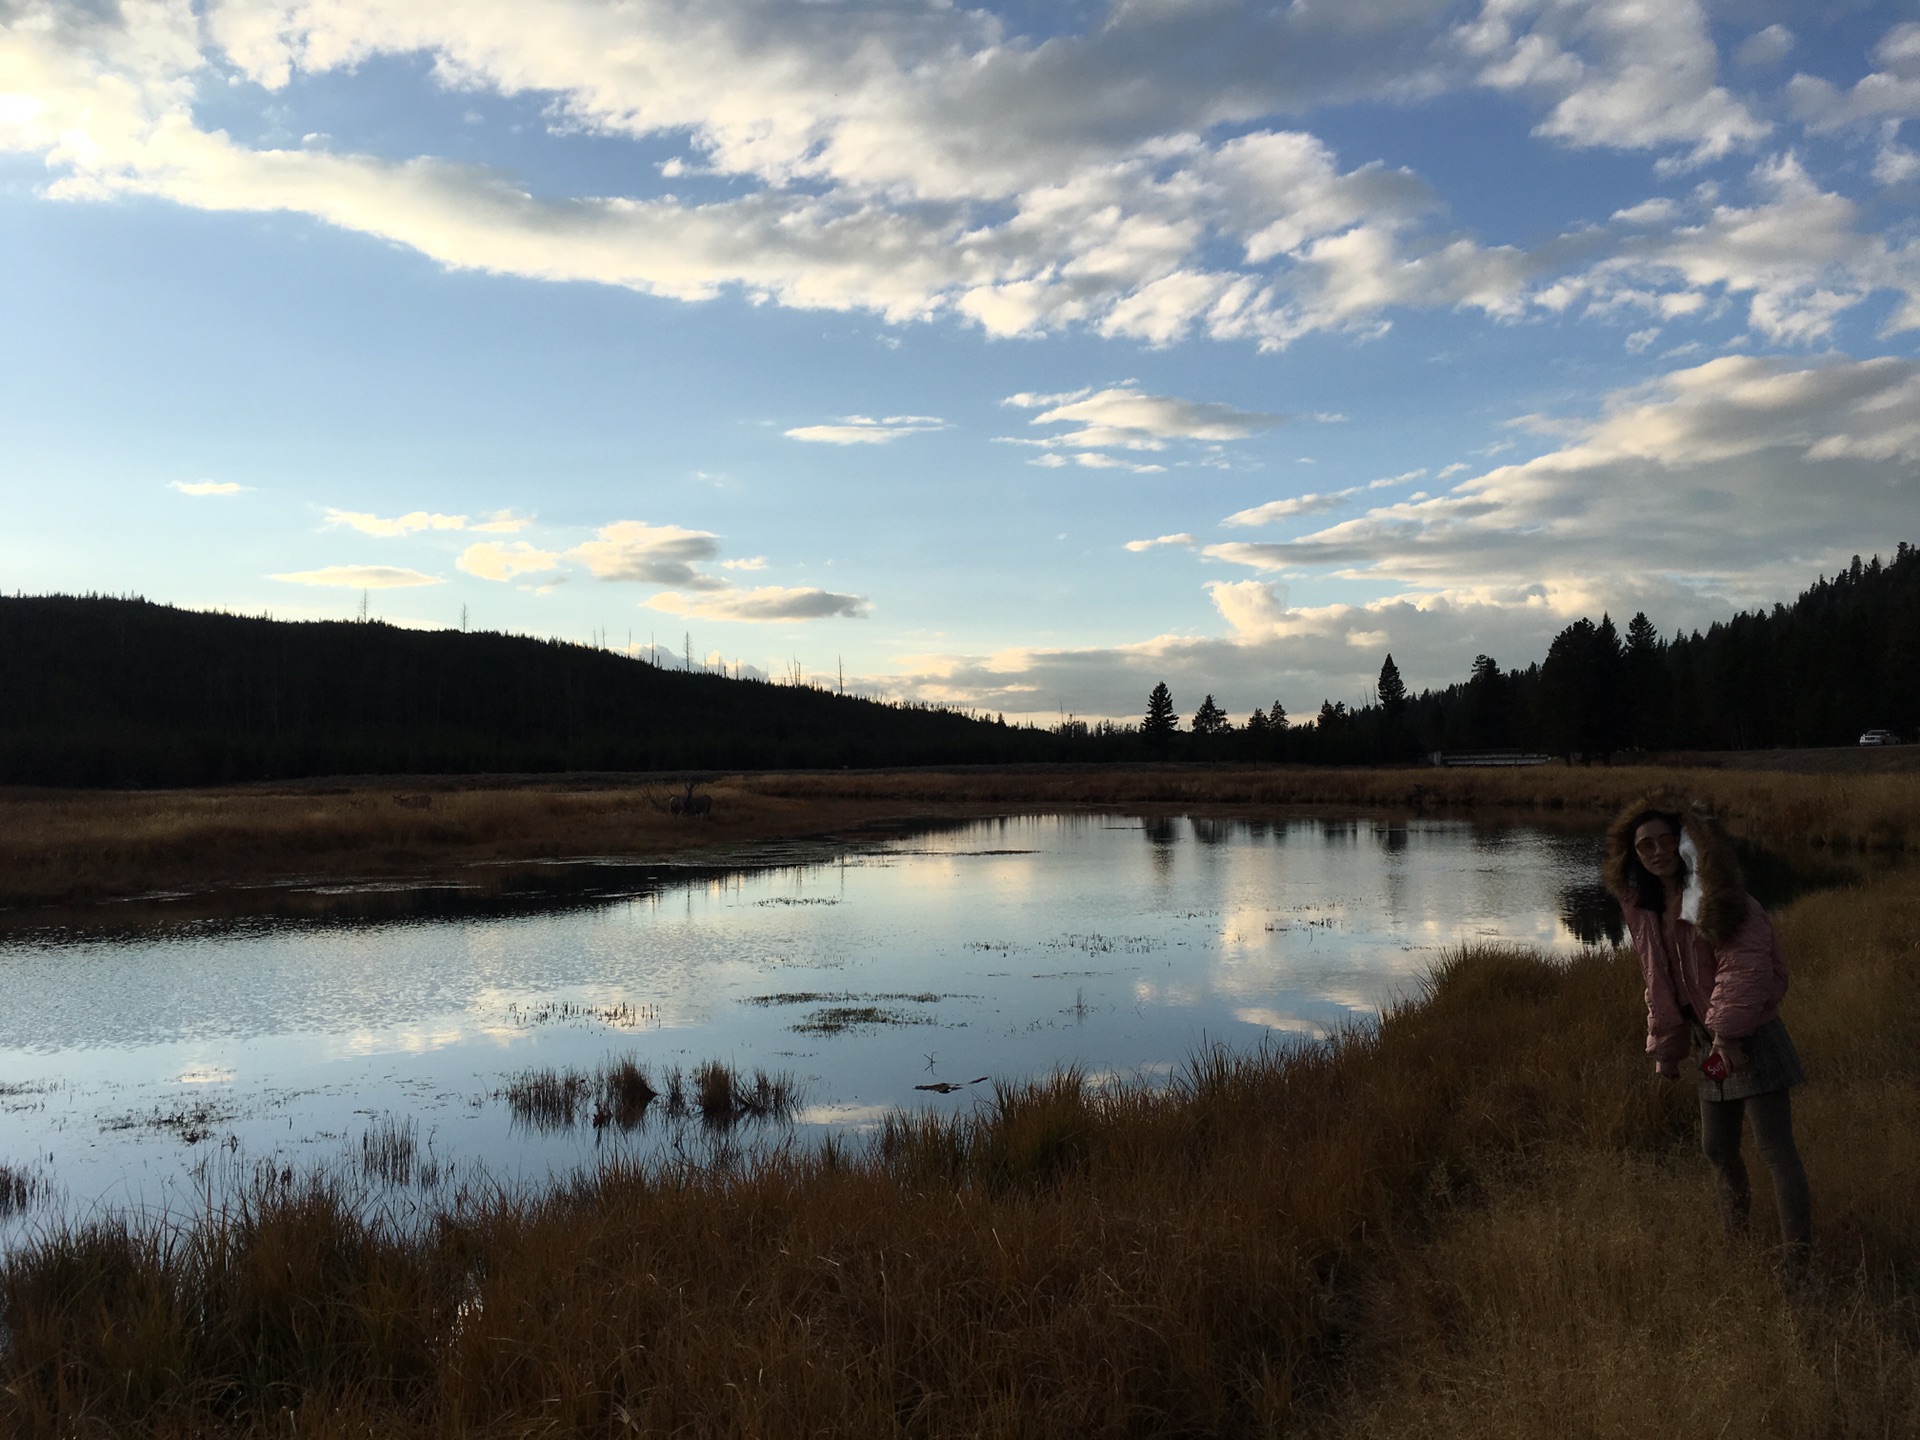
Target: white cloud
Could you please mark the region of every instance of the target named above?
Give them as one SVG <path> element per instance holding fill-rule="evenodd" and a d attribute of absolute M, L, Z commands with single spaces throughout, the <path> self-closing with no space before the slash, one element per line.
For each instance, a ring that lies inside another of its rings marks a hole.
<path fill-rule="evenodd" d="M 597 579 L 680 586 L 701 590 L 725 589 L 727 583 L 694 568 L 719 559 L 719 537 L 711 532 L 690 530 L 674 525 L 655 526 L 643 521 L 621 521 L 599 528 L 597 538 L 566 551 L 566 557 L 581 562 Z"/>
<path fill-rule="evenodd" d="M 1068 448 L 1096 447 L 1159 450 L 1170 440 L 1235 441 L 1283 423 L 1285 416 L 1241 410 L 1227 404 L 1148 394 L 1131 381 L 1101 390 L 1088 389 L 1059 395 L 1015 394 L 1002 402 L 1007 405 L 1042 410 L 1028 422 L 1034 425 L 1073 424 L 1081 428 L 1046 437 L 1037 443 Z"/>
<path fill-rule="evenodd" d="M 904 436 L 926 433 L 948 428 L 945 422 L 936 417 L 899 416 L 876 419 L 857 415 L 846 417 L 837 423 L 798 427 L 783 431 L 786 437 L 806 442 L 846 445 L 885 443 Z"/>
<path fill-rule="evenodd" d="M 1837 317 L 1882 288 L 1903 294 L 1906 302 L 1885 323 L 1889 331 L 1920 327 L 1920 269 L 1910 253 L 1892 251 L 1884 238 L 1859 231 L 1860 206 L 1842 195 L 1821 189 L 1791 153 L 1757 165 L 1752 178 L 1763 199 L 1746 208 L 1712 202 L 1697 223 L 1626 238 L 1615 254 L 1541 292 L 1541 303 L 1561 309 L 1585 299 L 1590 312 L 1641 310 L 1662 321 L 1707 312 L 1716 294 L 1748 296 L 1748 320 L 1755 330 L 1777 343 L 1800 344 L 1823 340 Z"/>
<path fill-rule="evenodd" d="M 1319 329 L 1377 329 L 1390 307 L 1468 307 L 1515 315 L 1534 267 L 1524 254 L 1433 229 L 1439 207 L 1417 176 L 1375 163 L 1345 169 L 1319 138 L 1273 125 L 1321 101 L 1413 100 L 1492 75 L 1532 43 L 1553 53 L 1527 72 L 1553 107 L 1542 128 L 1575 143 L 1720 149 L 1752 139 L 1759 126 L 1717 86 L 1695 5 L 1596 0 L 1550 6 L 1525 36 L 1504 21 L 1457 45 L 1445 0 L 1350 0 L 1340 6 L 1120 6 L 1085 31 L 1030 41 L 987 12 L 942 4 L 863 11 L 857 26 L 823 7 L 717 0 L 697 6 L 498 0 L 428 7 L 397 0 L 217 0 L 201 16 L 183 0 L 100 8 L 21 0 L 4 32 L 14 100 L 0 115 L 0 148 L 44 156 L 58 197 L 154 196 L 205 209 L 294 212 L 410 247 L 451 267 L 615 285 L 695 301 L 728 289 L 802 308 L 867 309 L 897 322 L 955 313 L 1002 335 L 1077 326 L 1164 345 L 1194 331 L 1276 347 Z M 615 138 L 674 137 L 698 157 L 668 170 L 729 181 L 731 189 L 707 201 L 662 194 L 539 197 L 497 172 L 435 158 L 338 153 L 324 136 L 294 149 L 253 148 L 196 121 L 197 91 L 228 68 L 274 90 L 301 76 L 349 72 L 380 56 L 425 57 L 443 87 L 541 101 L 553 129 Z"/>
<path fill-rule="evenodd" d="M 720 561 L 722 568 L 743 571 L 759 571 L 767 568 L 766 558 L 757 556 Z"/>
<path fill-rule="evenodd" d="M 1297 516 L 1327 513 L 1358 492 L 1358 486 L 1332 493 L 1310 493 L 1269 502 L 1230 514 L 1220 522 L 1224 526 L 1258 526 Z"/>
<path fill-rule="evenodd" d="M 469 524 L 466 528 L 477 533 L 515 533 L 533 524 L 533 517 L 516 515 L 508 508 L 485 514 L 479 522 Z"/>
<path fill-rule="evenodd" d="M 1098 452 L 1077 452 L 1070 457 L 1072 463 L 1085 468 L 1098 469 L 1118 469 L 1138 474 L 1163 473 L 1166 467 L 1160 464 L 1129 461 Z M 1037 463 L 1043 463 L 1046 457 L 1042 457 Z"/>
<path fill-rule="evenodd" d="M 1735 58 L 1740 65 L 1752 68 L 1768 67 L 1779 64 L 1795 46 L 1796 38 L 1792 31 L 1783 24 L 1773 23 L 1750 36 L 1736 49 Z"/>
<path fill-rule="evenodd" d="M 647 607 L 674 615 L 707 620 L 756 623 L 800 621 L 832 617 L 858 617 L 866 614 L 867 602 L 860 597 L 813 588 L 792 588 L 771 586 L 748 589 L 727 589 L 690 596 L 667 590 L 644 601 Z"/>
<path fill-rule="evenodd" d="M 1701 163 L 1760 141 L 1772 127 L 1715 82 L 1718 54 L 1708 29 L 1705 7 L 1696 0 L 1595 0 L 1539 6 L 1495 0 L 1455 31 L 1457 45 L 1479 66 L 1479 82 L 1495 89 L 1533 94 L 1552 105 L 1535 132 L 1573 146 L 1643 149 L 1691 146 L 1681 163 Z"/>
<path fill-rule="evenodd" d="M 1184 532 L 1159 536 L 1150 540 L 1137 540 L 1126 542 L 1124 548 L 1128 551 L 1137 553 L 1161 546 L 1178 546 L 1192 548 L 1198 543 L 1193 535 Z"/>
<path fill-rule="evenodd" d="M 344 511 L 331 507 L 326 507 L 324 524 L 328 527 L 347 527 L 372 536 L 391 538 L 429 530 L 462 530 L 468 528 L 469 520 L 465 515 L 449 515 L 417 511 L 392 518 L 383 518 L 369 513 Z"/>
<path fill-rule="evenodd" d="M 1788 96 L 1796 114 L 1815 131 L 1832 131 L 1851 124 L 1920 116 L 1920 22 L 1904 22 L 1891 27 L 1876 45 L 1872 55 L 1879 68 L 1862 78 L 1849 90 L 1843 92 L 1827 80 L 1806 74 L 1797 74 L 1788 85 Z"/>
<path fill-rule="evenodd" d="M 408 568 L 372 565 L 333 565 L 310 571 L 276 574 L 269 578 L 296 584 L 367 589 L 378 589 L 423 586 L 444 583 L 443 579 Z"/>
<path fill-rule="evenodd" d="M 1152 685 L 1165 681 L 1185 714 L 1208 692 L 1235 717 L 1279 699 L 1296 719 L 1310 718 L 1324 698 L 1360 703 L 1389 651 L 1414 689 L 1464 680 L 1475 654 L 1490 653 L 1509 664 L 1534 659 L 1593 595 L 1508 592 L 1475 597 L 1391 596 L 1363 605 L 1291 606 L 1285 585 L 1248 580 L 1213 583 L 1206 588 L 1228 631 L 1218 636 L 1163 635 L 1118 647 L 1018 648 L 985 655 L 955 654 L 907 655 L 884 684 L 913 698 L 977 707 L 1049 723 L 1061 703 L 1090 718 L 1138 719 Z M 1727 605 L 1695 598 L 1684 612 L 1672 607 L 1670 590 L 1625 596 L 1660 614 L 1702 623 L 1725 616 Z"/>
<path fill-rule="evenodd" d="M 198 481 L 194 482 L 171 481 L 168 487 L 186 495 L 198 497 L 227 496 L 245 492 L 252 488 L 235 482 Z"/>
<path fill-rule="evenodd" d="M 466 573 L 497 582 L 507 582 L 525 574 L 545 573 L 559 568 L 561 561 L 557 554 L 537 548 L 525 542 L 479 542 L 468 547 L 456 560 L 457 567 Z"/>
<path fill-rule="evenodd" d="M 1905 539 L 1920 505 L 1920 363 L 1889 357 L 1808 363 L 1730 355 L 1612 395 L 1600 416 L 1582 423 L 1564 445 L 1532 461 L 1493 469 L 1438 497 L 1389 505 L 1297 540 L 1207 548 L 1207 555 L 1262 569 L 1323 569 L 1453 592 L 1548 582 L 1569 593 L 1606 584 L 1672 584 L 1745 598 L 1768 598 L 1813 569 Z"/>

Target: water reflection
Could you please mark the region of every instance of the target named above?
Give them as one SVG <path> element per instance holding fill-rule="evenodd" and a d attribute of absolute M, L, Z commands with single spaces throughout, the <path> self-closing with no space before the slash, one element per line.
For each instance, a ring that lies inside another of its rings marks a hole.
<path fill-rule="evenodd" d="M 971 1105 L 978 1077 L 1012 1078 L 1074 1063 L 1095 1074 L 1166 1075 L 1206 1044 L 1309 1039 L 1374 1016 L 1450 946 L 1486 940 L 1566 951 L 1618 937 L 1618 920 L 1595 891 L 1595 837 L 1431 820 L 1140 818 L 1087 815 L 1005 818 L 922 832 L 826 857 L 676 877 L 594 874 L 601 894 L 533 894 L 516 910 L 503 890 L 468 912 L 376 919 L 204 920 L 125 936 L 0 940 L 0 1155 L 42 1155 L 42 1178 L 73 1202 L 187 1199 L 216 1147 L 234 1172 L 374 1154 L 394 1174 L 430 1152 L 435 1175 L 483 1163 L 496 1173 L 540 1176 L 669 1143 L 719 1117 L 748 1121 L 744 1141 L 790 1114 L 801 1128 L 864 1125 L 893 1105 Z"/>
<path fill-rule="evenodd" d="M 1603 885 L 1597 882 L 1568 885 L 1560 894 L 1559 917 L 1566 930 L 1584 944 L 1594 946 L 1618 946 L 1625 943 L 1625 927 L 1619 903 Z"/>

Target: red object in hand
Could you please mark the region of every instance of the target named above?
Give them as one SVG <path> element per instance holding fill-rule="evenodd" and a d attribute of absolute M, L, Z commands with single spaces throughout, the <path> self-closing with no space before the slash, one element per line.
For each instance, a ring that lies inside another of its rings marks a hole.
<path fill-rule="evenodd" d="M 1701 1063 L 1700 1070 L 1705 1077 L 1716 1082 L 1723 1081 L 1729 1076 L 1729 1067 L 1723 1054 L 1716 1050 L 1710 1053 Z"/>

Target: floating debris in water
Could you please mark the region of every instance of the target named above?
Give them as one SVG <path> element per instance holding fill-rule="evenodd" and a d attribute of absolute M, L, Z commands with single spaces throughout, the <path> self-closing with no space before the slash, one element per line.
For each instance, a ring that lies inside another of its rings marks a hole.
<path fill-rule="evenodd" d="M 916 1091 L 933 1092 L 946 1095 L 987 1081 L 990 1077 L 982 1076 L 967 1082 L 948 1082 L 944 1081 L 925 1084 L 918 1084 L 913 1087 Z"/>

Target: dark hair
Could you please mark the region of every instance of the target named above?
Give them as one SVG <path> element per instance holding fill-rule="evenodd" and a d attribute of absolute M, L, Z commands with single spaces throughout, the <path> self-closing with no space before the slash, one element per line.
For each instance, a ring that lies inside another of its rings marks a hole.
<path fill-rule="evenodd" d="M 1641 826 L 1656 819 L 1668 825 L 1677 842 L 1683 833 L 1683 820 L 1680 814 L 1656 809 L 1648 809 L 1635 816 L 1625 830 L 1625 873 L 1636 907 L 1644 910 L 1663 911 L 1667 903 L 1665 887 L 1660 878 L 1652 874 L 1640 860 L 1635 845 L 1636 833 Z M 1683 886 L 1687 877 L 1686 865 L 1683 859 L 1675 879 Z"/>

